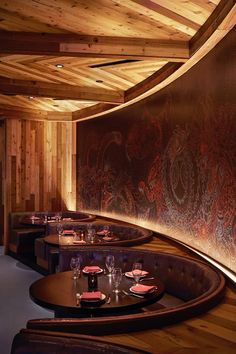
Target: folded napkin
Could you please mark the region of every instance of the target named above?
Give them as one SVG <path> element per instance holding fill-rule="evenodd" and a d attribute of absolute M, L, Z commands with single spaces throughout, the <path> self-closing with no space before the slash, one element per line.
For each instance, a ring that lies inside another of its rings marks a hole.
<path fill-rule="evenodd" d="M 157 287 L 153 285 L 151 286 L 146 285 L 142 284 L 136 284 L 136 285 L 132 287 L 132 291 L 136 292 L 140 292 L 145 293 L 143 292 L 148 292 L 156 288 Z"/>
<path fill-rule="evenodd" d="M 139 274 L 140 272 L 138 269 L 133 270 L 135 271 L 131 271 L 126 273 L 127 275 L 132 277 L 134 272 L 134 274 Z M 141 273 L 141 276 L 145 276 L 149 273 L 146 271 L 142 270 Z"/>
<path fill-rule="evenodd" d="M 30 219 L 33 220 L 40 220 L 40 217 L 35 216 L 31 216 Z"/>
<path fill-rule="evenodd" d="M 63 234 L 71 234 L 69 235 L 74 234 L 74 230 L 65 230 L 64 229 Z"/>
<path fill-rule="evenodd" d="M 105 235 L 109 233 L 109 230 L 100 230 L 102 231 L 98 231 L 97 234 L 100 235 Z"/>
<path fill-rule="evenodd" d="M 48 223 L 55 223 L 55 220 L 47 220 Z"/>
<path fill-rule="evenodd" d="M 64 221 L 69 221 L 73 219 L 69 217 L 67 218 L 63 218 Z"/>
<path fill-rule="evenodd" d="M 89 272 L 97 272 L 101 271 L 101 268 L 97 266 L 85 266 L 83 270 L 83 271 L 91 273 Z"/>
<path fill-rule="evenodd" d="M 113 237 L 106 236 L 102 238 L 102 239 L 106 241 L 110 241 L 113 240 Z"/>
<path fill-rule="evenodd" d="M 75 240 L 74 239 L 73 244 L 84 244 L 87 242 L 83 240 Z"/>
<path fill-rule="evenodd" d="M 101 300 L 102 296 L 102 293 L 100 291 L 97 291 L 93 292 L 83 292 L 81 296 L 81 300 Z"/>

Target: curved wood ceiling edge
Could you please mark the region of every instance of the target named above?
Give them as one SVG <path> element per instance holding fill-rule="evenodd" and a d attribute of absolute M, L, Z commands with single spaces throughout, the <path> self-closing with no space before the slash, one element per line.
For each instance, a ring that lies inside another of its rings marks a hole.
<path fill-rule="evenodd" d="M 123 2 L 119 0 L 105 0 L 96 2 L 97 9 L 90 0 L 79 0 L 75 7 L 70 0 L 66 3 L 59 1 L 57 10 L 49 0 L 37 2 L 37 12 L 35 12 L 35 2 L 31 0 L 27 1 L 27 6 L 22 9 L 19 0 L 13 0 L 9 3 L 0 3 L 0 119 L 11 118 L 45 121 L 77 122 L 102 116 L 133 104 L 157 92 L 185 73 L 198 62 L 235 26 L 236 16 L 235 0 L 203 0 L 200 4 L 188 0 L 184 8 L 179 0 L 174 3 L 170 1 L 155 0 L 145 1 L 139 0 Z M 86 27 L 84 21 L 78 24 L 76 14 L 78 10 L 88 15 L 90 22 Z M 47 11 L 48 7 L 54 11 L 51 17 Z M 61 19 L 66 12 L 65 21 Z M 56 66 L 62 64 L 62 70 Z M 102 17 L 105 9 L 106 16 Z"/>

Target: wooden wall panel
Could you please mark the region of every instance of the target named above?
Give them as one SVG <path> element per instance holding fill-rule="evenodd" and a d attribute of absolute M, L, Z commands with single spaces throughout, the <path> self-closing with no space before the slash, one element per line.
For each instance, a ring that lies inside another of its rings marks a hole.
<path fill-rule="evenodd" d="M 7 142 L 6 161 L 6 170 L 7 180 L 6 184 L 7 202 L 7 214 L 11 211 L 52 210 L 75 209 L 75 181 L 71 181 L 75 173 L 72 170 L 76 160 L 76 156 L 74 156 L 76 149 L 76 135 L 72 132 L 75 130 L 75 123 L 69 122 L 64 123 L 56 122 L 40 122 L 28 120 L 18 120 L 17 117 L 6 121 L 6 138 Z"/>
<path fill-rule="evenodd" d="M 5 121 L 3 120 L 1 121 L 0 122 L 0 244 L 1 246 L 3 242 L 4 226 L 4 189 L 5 169 Z"/>

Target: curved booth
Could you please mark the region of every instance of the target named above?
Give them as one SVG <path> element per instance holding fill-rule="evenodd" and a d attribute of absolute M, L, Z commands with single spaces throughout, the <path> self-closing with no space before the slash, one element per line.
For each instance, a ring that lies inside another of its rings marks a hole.
<path fill-rule="evenodd" d="M 83 265 L 87 264 L 103 266 L 107 255 L 115 255 L 116 265 L 122 267 L 123 272 L 131 271 L 133 262 L 138 261 L 143 264 L 143 268 L 151 275 L 159 277 L 165 287 L 165 293 L 160 302 L 147 306 L 131 313 L 130 312 L 109 316 L 82 318 L 33 319 L 28 322 L 27 327 L 33 329 L 41 329 L 92 334 L 95 329 L 97 334 L 114 333 L 121 332 L 134 331 L 158 327 L 188 318 L 197 314 L 205 311 L 216 304 L 222 297 L 225 285 L 225 280 L 221 273 L 210 266 L 200 261 L 167 253 L 163 253 L 120 248 L 100 248 L 99 250 L 95 248 L 79 249 L 75 250 L 61 249 L 59 261 L 60 261 L 60 271 L 68 270 L 71 257 L 79 254 Z"/>

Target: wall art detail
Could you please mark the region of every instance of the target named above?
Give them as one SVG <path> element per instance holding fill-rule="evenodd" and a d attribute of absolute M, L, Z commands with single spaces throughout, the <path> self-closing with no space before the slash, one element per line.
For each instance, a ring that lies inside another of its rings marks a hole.
<path fill-rule="evenodd" d="M 230 54 L 232 46 L 236 39 L 235 30 L 232 30 L 204 59 L 179 79 L 154 95 L 136 104 L 98 119 L 77 123 L 77 209 L 118 217 L 124 220 L 129 219 L 140 225 L 144 223 L 149 228 L 166 234 L 204 253 L 236 272 L 236 229 L 235 225 L 236 195 L 235 165 L 236 151 L 236 128 L 234 86 L 236 73 L 235 62 Z"/>

